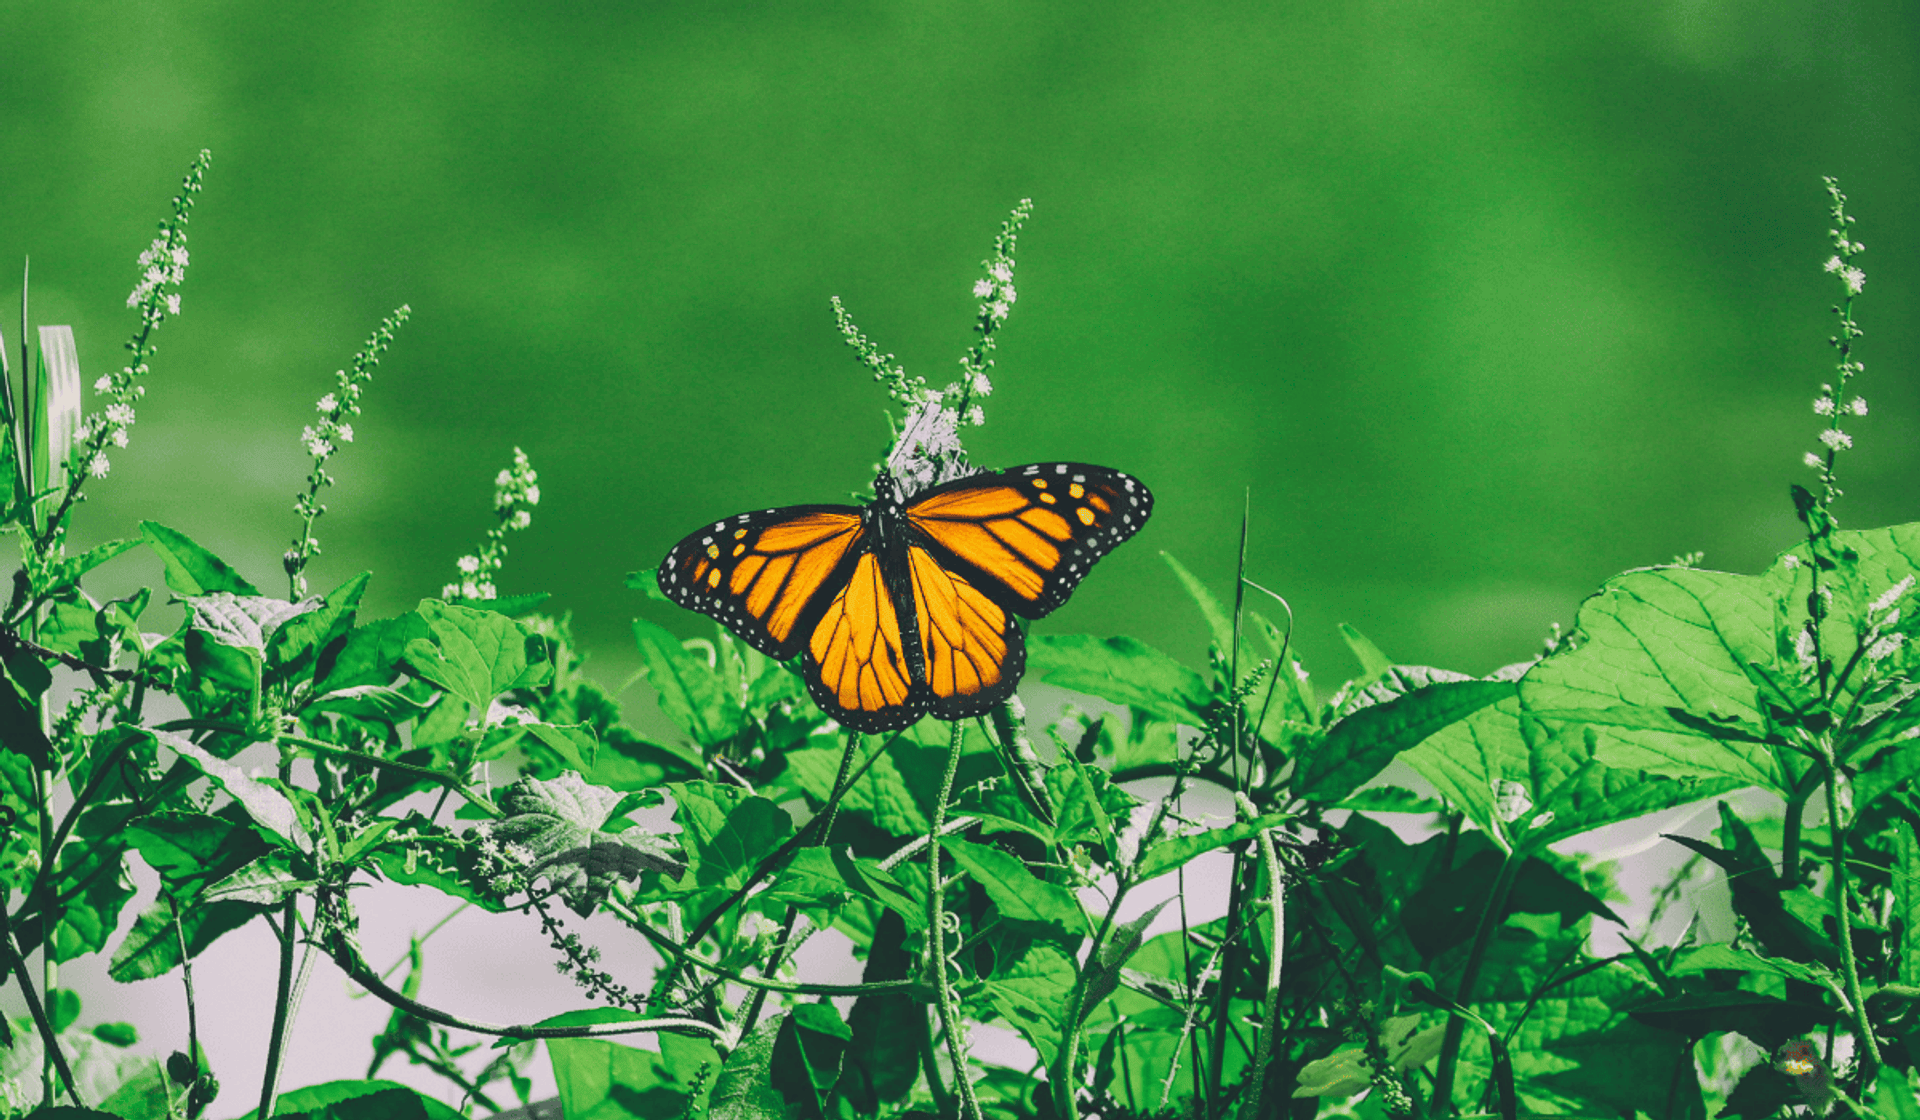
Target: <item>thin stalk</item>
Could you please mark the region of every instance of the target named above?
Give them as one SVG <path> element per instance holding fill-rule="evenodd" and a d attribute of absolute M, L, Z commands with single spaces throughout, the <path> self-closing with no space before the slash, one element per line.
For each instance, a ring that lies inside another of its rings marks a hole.
<path fill-rule="evenodd" d="M 84 1106 L 75 1088 L 75 1082 L 34 985 L 25 955 L 20 950 L 4 904 L 0 899 L 0 950 L 9 958 L 8 967 L 18 982 L 32 1018 L 41 1036 L 45 1053 L 50 1056 L 52 1063 L 69 1098 L 75 1106 Z M 42 1099 L 50 1102 L 52 1097 L 49 1092 Z"/>
<path fill-rule="evenodd" d="M 181 959 L 189 1030 L 189 1041 L 188 1054 L 194 1065 L 196 1081 L 206 1073 L 202 1065 L 202 1051 L 198 1040 L 196 1000 L 193 983 L 191 958 L 180 917 L 177 903 L 171 894 L 166 894 Z M 194 1098 L 190 1089 L 189 1102 Z"/>
<path fill-rule="evenodd" d="M 1516 850 L 1506 854 L 1481 914 L 1453 1002 L 1459 1008 L 1470 1009 L 1476 983 L 1508 896 L 1526 857 Z M 1436 1107 L 1445 1112 L 1452 1112 L 1452 1090 L 1464 1029 L 1464 1019 L 1457 1015 L 1449 1018 L 1440 1055 L 1433 1096 Z"/>
<path fill-rule="evenodd" d="M 1216 996 L 1206 1084 L 1206 1116 L 1217 1116 L 1224 1071 L 1227 1036 L 1230 1030 L 1232 993 L 1237 986 L 1244 953 L 1240 945 L 1241 928 L 1235 927 L 1245 893 L 1243 857 L 1236 851 L 1233 859 L 1228 907 L 1228 931 L 1222 944 L 1220 984 Z"/>
<path fill-rule="evenodd" d="M 283 1051 L 292 1011 L 291 1007 L 297 918 L 297 898 L 291 897 L 283 904 L 281 926 L 278 930 L 279 955 L 274 1019 L 271 1030 L 257 1116 L 272 1117 L 277 1099 L 278 1081 L 283 1059 Z"/>
<path fill-rule="evenodd" d="M 947 970 L 948 962 L 945 950 L 945 909 L 939 867 L 940 848 L 938 839 L 945 824 L 946 809 L 962 751 L 964 726 L 956 721 L 952 726 L 950 752 L 928 837 L 928 905 L 930 965 L 934 974 L 938 1012 L 945 1036 L 959 1099 L 966 1120 L 983 1120 L 967 1074 L 968 1058 L 963 1032 L 964 1026 L 960 1010 L 955 1003 Z"/>
<path fill-rule="evenodd" d="M 1124 874 L 1117 882 L 1114 896 L 1088 951 L 1086 966 L 1078 970 L 1069 997 L 1062 1022 L 1061 1042 L 1054 1068 L 1048 1076 L 1054 1091 L 1056 1115 L 1074 1117 L 1074 1076 L 1078 1060 L 1087 978 L 1092 969 L 1098 966 L 1101 951 L 1112 928 L 1118 910 L 1132 885 Z"/>
<path fill-rule="evenodd" d="M 1253 1071 L 1246 1083 L 1247 1095 L 1242 1105 L 1242 1115 L 1249 1120 L 1258 1120 L 1267 1067 L 1278 1037 L 1278 1008 L 1285 936 L 1284 915 L 1284 879 L 1270 832 L 1264 828 L 1256 834 L 1263 864 L 1267 873 L 1268 899 L 1273 929 L 1264 1002 L 1262 1030 L 1256 1044 Z M 1242 812 L 1253 818 L 1258 818 L 1250 801 L 1242 794 L 1237 798 Z"/>
<path fill-rule="evenodd" d="M 1870 1085 L 1876 1080 L 1882 1060 L 1867 1012 L 1866 1004 L 1860 985 L 1858 965 L 1851 942 L 1850 915 L 1846 894 L 1848 880 L 1845 858 L 1846 831 L 1841 818 L 1836 787 L 1836 778 L 1830 739 L 1824 734 L 1820 742 L 1833 862 L 1831 874 L 1834 912 L 1844 980 L 1855 1033 L 1866 1054 L 1860 1082 Z"/>
<path fill-rule="evenodd" d="M 795 924 L 799 914 L 799 910 L 789 904 L 772 952 L 763 970 L 770 976 L 778 972 L 788 953 Z M 739 1033 L 743 1038 L 753 1030 L 763 1009 L 769 990 L 763 987 L 754 991 L 745 1015 L 740 1022 Z"/>
<path fill-rule="evenodd" d="M 939 1116 L 944 1118 L 954 1115 L 954 1104 L 952 1096 L 939 1074 L 930 1017 L 938 1012 L 936 1008 L 928 1007 L 925 1012 L 915 1017 L 919 1027 L 920 1043 L 919 1050 L 923 1073 Z"/>

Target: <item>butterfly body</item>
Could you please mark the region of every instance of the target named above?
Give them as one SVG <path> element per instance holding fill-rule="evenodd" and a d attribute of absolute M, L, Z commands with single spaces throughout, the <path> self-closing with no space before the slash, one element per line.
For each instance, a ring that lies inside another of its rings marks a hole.
<path fill-rule="evenodd" d="M 676 544 L 657 571 L 661 588 L 673 601 L 719 620 L 761 652 L 782 661 L 802 657 L 802 674 L 816 703 L 846 726 L 867 732 L 898 730 L 928 713 L 951 721 L 983 712 L 1009 697 L 1025 668 L 1025 650 L 1015 617 L 1040 618 L 1062 604 L 1095 561 L 1141 528 L 1151 510 L 1152 496 L 1138 480 L 1109 468 L 1073 463 L 1044 463 L 960 478 L 905 498 L 885 471 L 875 481 L 875 501 L 865 506 L 811 505 L 764 510 L 717 521 Z"/>

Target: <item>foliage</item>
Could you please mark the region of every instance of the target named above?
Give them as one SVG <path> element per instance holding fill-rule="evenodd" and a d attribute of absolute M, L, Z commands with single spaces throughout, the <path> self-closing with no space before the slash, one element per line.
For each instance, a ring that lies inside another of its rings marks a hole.
<path fill-rule="evenodd" d="M 1283 629 L 1246 602 L 1244 572 L 1229 604 L 1168 558 L 1214 641 L 1204 674 L 1127 637 L 1033 636 L 1029 669 L 1096 701 L 1037 727 L 1017 699 L 973 722 L 866 737 L 837 728 L 808 701 L 797 674 L 729 637 L 681 643 L 653 623 L 634 624 L 644 668 L 681 740 L 649 742 L 583 672 L 567 620 L 536 613 L 542 597 L 494 598 L 505 528 L 525 529 L 539 492 L 524 453 L 499 478 L 498 526 L 441 598 L 385 620 L 359 616 L 368 575 L 307 598 L 303 578 L 330 459 L 404 313 L 385 322 L 322 404 L 282 600 L 175 528 L 145 522 L 123 542 L 67 557 L 66 526 L 107 443 L 124 444 L 155 326 L 178 309 L 188 205 L 179 202 L 141 282 L 135 367 L 102 381 L 111 421 L 53 414 L 54 393 L 9 394 L 5 517 L 24 551 L 0 630 L 0 808 L 9 820 L 0 952 L 32 1015 L 0 1026 L 9 1044 L 0 1108 L 30 1108 L 36 1075 L 68 1103 L 39 1115 L 200 1116 L 220 1093 L 193 1021 L 192 972 L 235 928 L 267 921 L 283 949 L 272 1047 L 255 1115 L 441 1117 L 450 1107 L 372 1076 L 395 1056 L 440 1073 L 470 1108 L 502 1109 L 502 1084 L 525 1102 L 533 1043 L 543 1041 L 569 1118 L 1306 1117 L 1361 1093 L 1346 1115 L 1768 1116 L 1803 1104 L 1908 1116 L 1920 1046 L 1919 843 L 1915 587 L 1920 580 L 1920 524 L 1843 532 L 1831 514 L 1851 375 L 1858 251 L 1835 190 L 1835 274 L 1845 283 L 1839 388 L 1821 393 L 1820 493 L 1794 489 L 1805 540 L 1759 576 L 1659 565 L 1610 579 L 1539 658 L 1483 678 L 1395 662 L 1350 630 L 1363 673 L 1320 699 Z M 379 880 L 424 885 L 486 910 L 538 913 L 561 966 L 602 1006 L 531 1024 L 470 1022 L 418 1000 L 428 934 L 417 936 L 398 990 L 363 958 L 350 888 Z M 1748 821 L 1722 800 L 1716 839 L 1671 838 L 1726 874 L 1737 932 L 1598 957 L 1588 947 L 1595 922 L 1616 922 L 1606 866 L 1559 856 L 1552 845 L 1601 827 L 1754 786 L 1785 800 L 1784 822 Z M 278 1059 L 306 972 L 305 944 L 394 1009 L 366 1079 L 280 1092 Z M 1014 301 L 1011 254 L 1024 203 L 985 263 L 978 334 L 957 395 L 910 381 L 840 313 L 848 340 L 916 415 L 900 446 L 953 465 L 960 423 L 978 423 L 993 332 Z M 124 1024 L 81 1027 L 78 998 L 48 982 L 54 963 L 107 952 L 116 980 L 182 975 L 190 1027 L 169 1060 L 140 1057 Z M 1209 853 L 1224 853 L 1231 901 L 1224 919 L 1169 928 L 1171 902 L 1128 908 Z M 92 569 L 121 556 L 146 559 L 183 611 L 171 634 L 141 629 L 157 588 L 102 603 L 82 587 Z M 649 975 L 613 973 L 566 921 L 608 910 L 659 949 L 666 963 Z M 851 940 L 865 967 L 859 984 L 816 984 L 790 965 L 805 938 L 831 928 Z M 988 1064 L 970 1044 L 971 1025 L 999 1023 L 1021 1035 L 1034 1058 L 1019 1068 Z M 157 871 L 163 891 L 118 945 L 109 938 L 130 898 L 129 857 Z M 1438 827 L 1416 842 L 1384 826 L 1382 812 L 1432 814 Z M 1193 820 L 1187 798 L 1208 791 L 1231 798 L 1230 819 Z M 1438 800 L 1378 784 L 1393 763 L 1421 776 Z M 653 832 L 630 814 L 670 804 L 675 831 Z"/>

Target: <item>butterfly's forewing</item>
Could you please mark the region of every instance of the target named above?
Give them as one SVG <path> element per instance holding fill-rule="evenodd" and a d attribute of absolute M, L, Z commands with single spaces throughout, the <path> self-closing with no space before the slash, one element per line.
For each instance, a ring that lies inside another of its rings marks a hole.
<path fill-rule="evenodd" d="M 899 614 L 875 553 L 861 553 L 849 578 L 813 628 L 807 644 L 803 675 L 817 704 L 844 725 L 869 733 L 897 730 L 914 722 L 927 710 L 926 686 L 914 680 Z"/>
<path fill-rule="evenodd" d="M 906 519 L 930 539 L 932 557 L 1012 612 L 1027 618 L 1041 618 L 1062 604 L 1095 562 L 1138 531 L 1152 512 L 1152 495 L 1136 478 L 1108 468 L 1078 463 L 1043 463 L 956 480 L 917 495 L 905 508 Z"/>
<path fill-rule="evenodd" d="M 1024 669 L 1024 643 L 1008 611 L 957 573 L 944 567 L 925 549 L 914 545 L 907 552 L 917 629 L 933 714 L 949 721 L 980 714 L 1010 696 Z"/>
<path fill-rule="evenodd" d="M 862 537 L 861 512 L 857 507 L 819 505 L 789 507 L 738 515 L 713 524 L 685 538 L 670 551 L 658 570 L 659 586 L 675 603 L 714 617 L 766 655 L 785 661 L 799 655 L 819 618 L 847 578 Z"/>

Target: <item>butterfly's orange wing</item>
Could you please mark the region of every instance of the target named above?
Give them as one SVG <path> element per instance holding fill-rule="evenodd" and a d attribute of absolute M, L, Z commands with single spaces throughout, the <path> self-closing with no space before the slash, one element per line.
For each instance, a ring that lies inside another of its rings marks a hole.
<path fill-rule="evenodd" d="M 861 510 L 846 506 L 799 506 L 743 514 L 715 523 L 685 538 L 670 551 L 658 570 L 658 583 L 672 601 L 721 621 L 759 651 L 784 662 L 800 654 L 817 623 L 848 579 L 863 541 Z"/>
<path fill-rule="evenodd" d="M 919 494 L 905 506 L 905 517 L 918 534 L 908 552 L 919 640 L 934 714 L 950 719 L 979 713 L 1010 696 L 1024 670 L 1024 643 L 1012 617 L 1040 618 L 1063 604 L 1093 563 L 1138 531 L 1152 510 L 1152 494 L 1135 478 L 1107 468 L 1077 463 L 1047 463 L 963 478 Z"/>
<path fill-rule="evenodd" d="M 883 572 L 880 558 L 873 551 L 861 554 L 844 588 L 835 596 L 812 631 L 807 647 L 803 675 L 816 704 L 847 726 L 869 733 L 896 730 L 917 721 L 927 709 L 926 685 L 916 681 L 896 604 Z"/>

